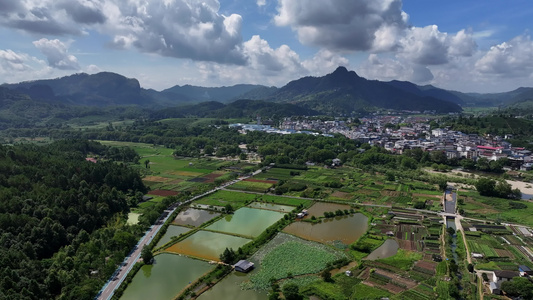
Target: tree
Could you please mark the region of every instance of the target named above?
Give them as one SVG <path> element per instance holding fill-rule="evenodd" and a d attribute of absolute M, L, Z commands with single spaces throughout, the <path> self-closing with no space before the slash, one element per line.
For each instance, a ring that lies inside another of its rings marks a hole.
<path fill-rule="evenodd" d="M 321 276 L 325 283 L 326 282 L 333 282 L 330 270 L 328 269 L 326 269 L 321 272 Z"/>
<path fill-rule="evenodd" d="M 153 260 L 153 255 L 149 246 L 145 245 L 144 246 L 141 252 L 141 258 L 142 258 L 144 263 L 147 264 L 152 264 Z"/>
<path fill-rule="evenodd" d="M 494 196 L 495 192 L 495 187 L 496 183 L 494 180 L 487 178 L 480 178 L 475 184 L 475 186 L 480 195 L 485 196 Z"/>
<path fill-rule="evenodd" d="M 507 281 L 502 283 L 501 288 L 507 295 L 512 296 L 517 296 L 515 297 L 521 296 L 525 299 L 533 299 L 533 284 L 527 278 L 523 277 L 514 277 L 511 281 Z"/>
<path fill-rule="evenodd" d="M 461 160 L 461 163 L 460 163 L 463 168 L 463 169 L 468 170 L 474 170 L 476 166 L 476 163 L 471 159 L 465 159 Z"/>
<path fill-rule="evenodd" d="M 303 298 L 303 296 L 299 294 L 299 289 L 298 285 L 294 284 L 295 283 L 291 283 L 286 285 L 283 287 L 283 294 L 286 300 L 302 300 Z"/>
<path fill-rule="evenodd" d="M 474 271 L 474 265 L 470 263 L 469 262 L 467 269 L 468 267 L 468 271 L 471 273 L 475 272 Z"/>
<path fill-rule="evenodd" d="M 231 204 L 227 203 L 229 204 L 226 204 L 224 208 L 226 213 L 228 214 L 232 214 L 234 211 L 234 210 Z"/>
<path fill-rule="evenodd" d="M 150 163 L 150 161 L 151 160 L 147 159 L 144 161 L 145 167 L 146 168 L 148 168 Z"/>

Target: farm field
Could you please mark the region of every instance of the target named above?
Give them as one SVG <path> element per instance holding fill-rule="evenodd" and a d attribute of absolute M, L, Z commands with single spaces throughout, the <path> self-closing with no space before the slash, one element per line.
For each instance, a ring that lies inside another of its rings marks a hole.
<path fill-rule="evenodd" d="M 231 204 L 235 210 L 245 206 L 253 202 L 259 202 L 280 204 L 282 205 L 297 206 L 301 204 L 305 206 L 308 206 L 313 202 L 310 200 L 275 196 L 276 195 L 266 195 L 252 194 L 235 191 L 220 190 L 194 202 L 196 203 L 211 206 L 223 207 L 227 204 Z"/>

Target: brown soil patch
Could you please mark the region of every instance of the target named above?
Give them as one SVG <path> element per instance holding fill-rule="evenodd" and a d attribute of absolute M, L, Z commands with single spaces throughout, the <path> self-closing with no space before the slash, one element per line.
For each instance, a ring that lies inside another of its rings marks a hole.
<path fill-rule="evenodd" d="M 173 181 L 168 182 L 168 184 L 178 184 L 184 181 L 180 179 L 174 179 L 176 180 L 171 180 Z"/>
<path fill-rule="evenodd" d="M 400 275 L 384 270 L 380 269 L 376 269 L 376 273 L 391 278 L 392 281 L 399 283 L 406 286 L 409 289 L 414 288 L 417 284 L 417 282 L 413 280 L 401 277 Z"/>
<path fill-rule="evenodd" d="M 170 180 L 171 179 L 163 177 L 157 176 L 147 176 L 143 179 L 146 181 L 155 182 L 166 182 Z"/>
<path fill-rule="evenodd" d="M 383 288 L 390 292 L 390 293 L 397 294 L 406 290 L 406 289 L 403 288 L 398 286 L 391 283 L 388 283 L 385 285 L 381 287 Z"/>
<path fill-rule="evenodd" d="M 180 176 L 195 177 L 202 175 L 203 173 L 194 172 L 184 171 L 174 171 L 176 172 L 171 172 L 171 174 Z"/>
<path fill-rule="evenodd" d="M 353 194 L 344 192 L 339 191 L 335 191 L 335 192 L 330 195 L 330 196 L 343 199 L 351 199 Z"/>
<path fill-rule="evenodd" d="M 501 257 L 508 257 L 512 259 L 514 259 L 514 256 L 510 251 L 502 249 L 494 249 L 500 258 Z"/>
<path fill-rule="evenodd" d="M 417 261 L 415 264 L 416 268 L 417 267 L 431 271 L 435 271 L 436 269 L 437 264 L 436 262 L 426 261 Z"/>
<path fill-rule="evenodd" d="M 204 183 L 212 183 L 214 182 L 216 178 L 220 177 L 224 174 L 210 173 L 212 174 L 209 174 L 205 176 L 202 177 L 205 179 Z"/>
<path fill-rule="evenodd" d="M 399 245 L 401 249 L 409 250 L 412 251 L 416 249 L 416 248 L 413 242 L 406 240 L 398 240 Z"/>
<path fill-rule="evenodd" d="M 396 197 L 401 195 L 401 192 L 395 191 L 383 190 L 380 192 L 382 196 L 389 196 Z"/>
<path fill-rule="evenodd" d="M 175 191 L 165 190 L 154 190 L 147 193 L 150 195 L 163 196 L 165 197 L 168 196 L 174 196 L 179 194 L 179 193 Z"/>
<path fill-rule="evenodd" d="M 247 178 L 249 179 L 244 179 L 243 181 L 255 182 L 262 183 L 275 184 L 278 182 L 274 180 L 263 180 L 255 179 Z"/>

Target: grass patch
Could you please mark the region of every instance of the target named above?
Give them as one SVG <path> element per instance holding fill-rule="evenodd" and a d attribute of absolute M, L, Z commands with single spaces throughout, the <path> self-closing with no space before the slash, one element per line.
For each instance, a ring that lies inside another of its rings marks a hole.
<path fill-rule="evenodd" d="M 422 259 L 422 254 L 417 252 L 410 251 L 403 249 L 399 249 L 397 254 L 391 257 L 377 260 L 379 262 L 398 268 L 406 271 L 410 269 L 415 261 Z"/>
<path fill-rule="evenodd" d="M 392 294 L 387 291 L 372 287 L 368 286 L 364 284 L 360 283 L 360 284 L 356 285 L 354 289 L 353 297 L 350 299 L 358 300 L 375 299 L 379 299 L 383 298 L 390 297 Z"/>

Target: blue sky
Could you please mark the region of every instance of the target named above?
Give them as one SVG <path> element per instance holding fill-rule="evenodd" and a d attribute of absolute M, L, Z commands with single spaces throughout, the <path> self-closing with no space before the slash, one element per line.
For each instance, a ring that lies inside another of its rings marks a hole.
<path fill-rule="evenodd" d="M 160 90 L 176 85 L 220 86 L 247 83 L 282 86 L 292 80 L 305 76 L 322 76 L 342 65 L 369 79 L 388 80 L 404 80 L 467 92 L 497 92 L 511 90 L 521 86 L 533 86 L 533 42 L 530 36 L 533 23 L 533 3 L 529 0 L 478 0 L 466 1 L 404 0 L 202 0 L 0 0 L 0 83 L 59 77 L 75 73 L 109 71 L 138 79 L 143 87 Z"/>

